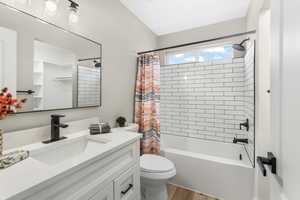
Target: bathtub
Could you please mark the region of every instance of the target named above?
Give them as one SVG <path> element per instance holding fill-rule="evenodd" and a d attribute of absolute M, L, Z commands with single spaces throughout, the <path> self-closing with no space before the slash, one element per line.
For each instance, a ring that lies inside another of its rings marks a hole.
<path fill-rule="evenodd" d="M 162 134 L 161 138 L 162 148 L 162 154 L 174 163 L 178 174 L 169 182 L 171 183 L 187 189 L 224 200 L 253 200 L 254 170 L 243 145 L 231 144 L 177 136 Z"/>

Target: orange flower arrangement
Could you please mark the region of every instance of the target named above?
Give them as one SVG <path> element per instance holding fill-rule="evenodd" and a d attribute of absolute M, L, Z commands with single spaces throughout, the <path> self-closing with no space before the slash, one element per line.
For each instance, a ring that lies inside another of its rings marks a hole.
<path fill-rule="evenodd" d="M 17 110 L 22 109 L 22 104 L 26 103 L 27 101 L 27 99 L 26 98 L 18 100 L 19 99 L 14 99 L 11 93 L 8 92 L 8 88 L 4 88 L 1 90 L 0 97 L 0 120 L 2 120 L 4 119 L 10 114 L 16 113 Z"/>

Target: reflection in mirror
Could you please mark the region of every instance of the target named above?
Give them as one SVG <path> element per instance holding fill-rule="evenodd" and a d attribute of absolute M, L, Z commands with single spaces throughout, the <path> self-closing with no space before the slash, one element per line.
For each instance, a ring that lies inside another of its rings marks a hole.
<path fill-rule="evenodd" d="M 10 9 L 2 3 L 0 3 L 0 87 L 7 87 L 19 98 L 28 98 L 28 102 L 22 112 L 38 111 L 60 109 L 84 107 L 97 106 L 101 106 L 101 44 L 79 35 L 67 31 L 54 25 L 48 24 L 41 20 L 24 13 Z"/>
<path fill-rule="evenodd" d="M 76 57 L 74 53 L 66 49 L 61 48 L 42 42 L 35 40 L 34 43 L 34 56 L 33 79 L 33 91 L 35 91 L 33 97 L 33 110 L 48 110 L 58 108 L 70 108 L 74 106 L 73 97 L 73 72 L 76 68 L 76 63 L 75 61 Z"/>
<path fill-rule="evenodd" d="M 78 107 L 85 107 L 95 105 L 100 101 L 100 93 L 99 95 L 100 87 L 100 83 L 99 81 L 100 77 L 100 73 L 99 68 L 93 68 L 85 66 L 80 65 L 79 67 L 78 65 Z"/>

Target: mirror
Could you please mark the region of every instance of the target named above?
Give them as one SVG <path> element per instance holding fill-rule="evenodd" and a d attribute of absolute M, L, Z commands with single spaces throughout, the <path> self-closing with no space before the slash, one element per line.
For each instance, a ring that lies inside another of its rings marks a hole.
<path fill-rule="evenodd" d="M 100 44 L 85 37 L 65 30 L 55 25 L 46 22 L 23 12 L 18 12 L 4 4 L 0 2 L 0 88 L 8 87 L 12 94 L 18 98 L 27 98 L 28 100 L 21 112 L 27 112 L 51 110 L 77 108 L 97 106 L 101 106 L 101 44 Z"/>

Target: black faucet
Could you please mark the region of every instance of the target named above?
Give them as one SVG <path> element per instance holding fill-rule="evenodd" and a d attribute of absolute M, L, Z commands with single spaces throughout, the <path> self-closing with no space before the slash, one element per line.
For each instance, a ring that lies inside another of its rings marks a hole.
<path fill-rule="evenodd" d="M 51 115 L 51 138 L 52 139 L 42 142 L 46 144 L 54 142 L 61 140 L 66 139 L 66 137 L 60 137 L 60 128 L 67 128 L 68 126 L 69 125 L 60 123 L 60 119 L 61 117 L 65 117 L 65 115 L 58 115 L 54 114 L 56 115 Z"/>
<path fill-rule="evenodd" d="M 246 122 L 242 123 L 240 123 L 240 130 L 242 130 L 242 126 L 244 126 L 248 132 L 249 130 L 249 119 L 246 119 Z"/>
<path fill-rule="evenodd" d="M 239 142 L 242 143 L 248 144 L 248 139 L 243 138 L 245 139 L 243 139 L 234 137 L 233 142 L 234 144 L 235 142 L 235 144 Z"/>

